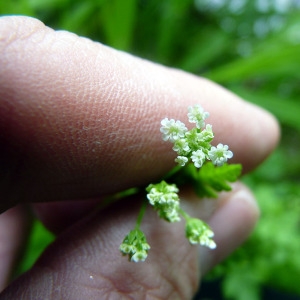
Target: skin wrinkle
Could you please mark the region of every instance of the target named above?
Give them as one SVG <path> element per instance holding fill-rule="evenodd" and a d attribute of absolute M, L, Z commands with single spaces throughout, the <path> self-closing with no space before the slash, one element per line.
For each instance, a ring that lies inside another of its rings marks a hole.
<path fill-rule="evenodd" d="M 156 232 L 157 231 L 152 225 L 152 229 L 149 233 L 150 227 L 148 230 L 147 220 L 143 220 L 143 226 L 144 230 L 147 234 L 147 239 L 152 246 L 150 254 L 148 258 L 150 264 L 151 262 L 151 257 L 160 257 L 161 264 L 159 266 L 160 269 L 165 271 L 160 272 L 163 277 L 169 281 L 173 289 L 176 285 L 178 289 L 182 291 L 186 290 L 186 286 L 191 287 L 190 293 L 191 295 L 195 292 L 198 285 L 199 276 L 197 276 L 198 272 L 193 272 L 198 265 L 199 264 L 193 265 L 194 260 L 196 257 L 196 250 L 190 246 L 184 236 L 184 232 L 183 223 L 169 224 L 161 220 L 157 220 L 160 224 L 160 236 L 158 236 Z M 184 279 L 178 282 L 177 270 L 183 265 L 189 266 Z M 171 249 L 166 246 L 173 240 L 177 240 L 176 244 L 181 246 Z M 146 212 L 153 215 L 153 218 L 157 218 L 156 213 L 151 211 Z M 157 279 L 157 286 L 163 286 L 161 283 L 161 279 Z M 165 250 L 163 251 L 155 245 L 159 245 Z M 157 271 L 153 273 L 159 273 L 158 269 Z M 193 279 L 190 281 L 186 278 Z M 169 230 L 171 226 L 173 230 Z M 185 260 L 185 264 L 181 263 Z M 181 298 L 185 300 L 185 297 Z M 178 240 L 180 237 L 181 241 Z"/>
<path fill-rule="evenodd" d="M 179 265 L 181 270 L 183 270 L 183 273 L 186 274 L 186 283 L 182 283 L 183 287 L 182 286 L 182 290 L 187 289 L 185 288 L 190 287 L 190 292 L 189 290 L 190 295 L 192 295 L 199 289 L 200 279 L 201 278 L 199 270 L 199 265 L 197 252 L 197 248 L 189 244 L 189 247 L 193 247 L 195 248 L 189 251 L 187 256 L 181 260 L 178 264 Z"/>
<path fill-rule="evenodd" d="M 61 296 L 63 296 L 63 299 L 83 299 L 83 297 L 86 299 L 99 299 L 100 296 L 102 300 L 102 298 L 111 291 L 117 290 L 114 281 L 107 277 L 99 271 L 98 273 L 93 273 L 93 280 L 89 279 L 89 274 L 91 274 L 90 270 L 78 264 L 78 268 L 72 266 L 72 274 L 81 274 L 77 278 L 71 277 L 70 280 L 73 284 L 72 295 L 69 294 L 69 290 L 66 294 L 66 290 L 62 290 Z"/>
<path fill-rule="evenodd" d="M 155 289 L 158 293 L 162 293 L 162 285 L 166 290 L 166 282 L 168 282 L 168 286 L 171 286 L 168 289 L 170 294 L 174 294 L 178 287 L 177 287 L 176 283 L 169 281 L 168 277 L 164 277 L 164 282 L 163 284 L 160 278 L 159 283 L 159 287 L 155 288 L 147 283 L 147 277 L 143 279 L 142 285 L 139 278 L 134 277 L 130 280 L 132 273 L 128 272 L 129 273 L 125 276 L 127 284 L 122 288 L 118 283 L 122 281 L 116 280 L 114 273 L 105 274 L 104 273 L 95 275 L 94 276 L 95 281 L 101 283 L 98 287 L 94 287 L 91 294 L 89 290 L 85 296 L 85 298 L 88 294 L 88 299 L 93 299 L 97 297 L 103 299 L 104 299 L 105 295 L 111 296 L 117 293 L 118 296 L 124 296 L 129 299 L 141 299 L 141 290 L 142 288 L 145 299 L 148 299 L 147 295 L 152 295 L 152 294 Z M 164 291 L 164 296 L 155 298 L 159 299 L 169 299 Z M 86 287 L 86 283 L 82 284 L 82 280 L 79 279 L 79 284 Z M 80 299 L 82 298 L 75 297 L 75 293 L 72 299 Z M 179 298 L 181 299 L 188 299 L 183 296 Z M 89 273 L 86 269 L 84 273 L 89 274 Z M 178 291 L 179 295 L 182 292 Z M 171 299 L 178 299 L 177 297 Z M 77 286 L 76 283 L 75 281 L 75 286 Z M 138 295 L 140 298 L 137 298 Z M 87 278 L 87 276 L 84 277 Z"/>

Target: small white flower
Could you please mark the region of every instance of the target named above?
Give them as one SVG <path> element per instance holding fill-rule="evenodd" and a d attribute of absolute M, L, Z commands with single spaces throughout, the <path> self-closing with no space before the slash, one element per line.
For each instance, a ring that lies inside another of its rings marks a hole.
<path fill-rule="evenodd" d="M 178 120 L 176 122 L 174 119 L 170 119 L 166 118 L 161 121 L 161 125 L 160 131 L 162 132 L 163 136 L 163 140 L 167 141 L 168 140 L 172 141 L 170 142 L 175 142 L 176 140 L 184 138 L 185 134 L 187 131 L 185 124 Z"/>
<path fill-rule="evenodd" d="M 184 154 L 189 152 L 190 150 L 190 149 L 187 139 L 179 139 L 177 140 L 176 140 L 174 144 L 173 149 L 175 151 L 179 154 Z"/>
<path fill-rule="evenodd" d="M 195 105 L 194 107 L 190 106 L 188 109 L 189 112 L 188 113 L 189 122 L 192 123 L 196 123 L 196 127 L 200 129 L 204 127 L 205 125 L 204 119 L 205 120 L 208 116 L 209 118 L 209 114 L 208 112 L 204 112 L 204 109 L 199 105 Z"/>
<path fill-rule="evenodd" d="M 138 251 L 134 253 L 131 258 L 131 261 L 137 262 L 141 261 L 145 261 L 147 257 L 147 255 L 148 255 L 146 251 Z"/>
<path fill-rule="evenodd" d="M 227 145 L 219 144 L 218 143 L 217 147 L 212 146 L 209 152 L 208 151 L 208 155 L 210 159 L 213 163 L 214 165 L 221 166 L 225 163 L 227 162 L 227 160 L 233 157 L 233 152 L 229 150 Z"/>
<path fill-rule="evenodd" d="M 205 161 L 206 157 L 205 153 L 201 150 L 199 148 L 199 150 L 192 152 L 192 154 L 191 158 L 196 168 L 198 168 L 202 167 L 202 166 Z"/>
<path fill-rule="evenodd" d="M 129 244 L 123 243 L 122 243 L 119 248 L 122 253 L 127 254 L 128 254 L 135 251 L 135 246 Z"/>
<path fill-rule="evenodd" d="M 188 158 L 184 156 L 179 156 L 175 159 L 175 163 L 176 162 L 181 166 L 186 166 L 184 165 L 188 162 Z"/>

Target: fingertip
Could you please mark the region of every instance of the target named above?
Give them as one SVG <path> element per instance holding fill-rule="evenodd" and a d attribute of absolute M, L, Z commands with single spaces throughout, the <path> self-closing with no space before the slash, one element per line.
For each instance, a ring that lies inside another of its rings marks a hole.
<path fill-rule="evenodd" d="M 233 143 L 240 149 L 236 162 L 243 164 L 243 172 L 246 173 L 254 169 L 258 166 L 272 153 L 279 143 L 280 137 L 280 128 L 278 120 L 268 111 L 254 104 L 245 101 L 245 109 L 249 106 L 248 119 L 249 121 L 248 126 L 248 130 L 245 128 L 238 138 L 238 135 Z M 248 120 L 244 119 L 246 125 Z"/>
<path fill-rule="evenodd" d="M 213 250 L 209 250 L 205 248 L 200 248 L 200 263 L 201 273 L 204 274 L 224 259 L 245 241 L 252 231 L 259 217 L 260 212 L 255 199 L 252 193 L 248 188 L 241 184 L 238 184 L 233 192 L 226 196 L 221 203 L 219 207 L 211 217 L 208 222 L 215 234 L 215 239 L 217 246 L 217 248 Z"/>

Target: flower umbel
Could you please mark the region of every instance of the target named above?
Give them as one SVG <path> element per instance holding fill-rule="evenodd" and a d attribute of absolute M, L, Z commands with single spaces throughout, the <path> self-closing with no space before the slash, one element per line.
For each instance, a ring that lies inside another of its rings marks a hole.
<path fill-rule="evenodd" d="M 119 248 L 123 255 L 129 255 L 129 260 L 136 262 L 143 261 L 147 258 L 148 252 L 150 248 L 149 244 L 147 243 L 146 238 L 143 232 L 139 229 L 135 229 L 130 231 L 128 235 L 124 238 L 123 242 L 120 246 Z"/>
<path fill-rule="evenodd" d="M 213 231 L 210 229 L 209 225 L 202 221 L 202 220 L 194 218 L 190 218 L 187 220 L 186 227 L 186 236 L 191 244 L 199 244 L 203 246 L 205 246 L 211 249 L 212 249 L 216 248 L 216 244 L 212 239 L 214 235 Z"/>

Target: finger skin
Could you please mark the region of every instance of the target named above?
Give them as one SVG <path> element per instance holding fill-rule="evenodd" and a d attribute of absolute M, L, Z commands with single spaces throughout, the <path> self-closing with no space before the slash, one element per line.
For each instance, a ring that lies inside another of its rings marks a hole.
<path fill-rule="evenodd" d="M 2 210 L 19 202 L 36 201 L 53 201 L 91 198 L 125 189 L 129 187 L 143 185 L 161 176 L 174 165 L 174 154 L 169 143 L 163 143 L 159 132 L 160 120 L 166 117 L 178 119 L 187 122 L 187 106 L 199 103 L 212 115 L 207 121 L 212 124 L 216 137 L 214 141 L 229 144 L 234 153 L 234 162 L 243 163 L 245 172 L 252 169 L 265 158 L 274 147 L 278 139 L 278 127 L 276 121 L 267 113 L 243 101 L 229 92 L 207 80 L 176 70 L 163 67 L 129 55 L 67 32 L 54 32 L 35 19 L 23 17 L 2 17 L 0 21 L 0 121 L 1 162 L 0 199 Z"/>
<path fill-rule="evenodd" d="M 26 209 L 18 206 L 11 209 L 0 215 L 0 292 L 6 287 L 8 283 L 11 279 L 12 273 L 16 263 L 20 257 L 22 250 L 26 241 L 26 236 L 29 231 L 30 227 L 30 221 Z"/>
<path fill-rule="evenodd" d="M 130 262 L 118 252 L 118 248 L 124 237 L 133 227 L 140 203 L 135 200 L 116 204 L 105 211 L 93 214 L 71 227 L 61 235 L 46 251 L 31 270 L 15 281 L 0 295 L 0 299 L 106 299 L 192 299 L 198 288 L 201 275 L 227 255 L 244 240 L 256 222 L 258 212 L 253 198 L 243 186 L 239 186 L 228 194 L 223 194 L 218 203 L 211 200 L 200 201 L 186 198 L 183 204 L 186 209 L 191 212 L 193 217 L 205 218 L 214 229 L 218 245 L 216 250 L 206 250 L 197 246 L 191 246 L 184 236 L 184 222 L 170 224 L 157 218 L 157 214 L 151 209 L 147 211 L 142 224 L 142 228 L 151 246 L 146 262 L 134 263 Z M 235 215 L 227 215 L 231 210 Z M 200 262 L 198 252 L 200 250 Z"/>
<path fill-rule="evenodd" d="M 254 197 L 250 191 L 244 185 L 237 184 L 235 187 L 235 192 L 228 195 L 225 194 L 218 208 L 215 212 L 209 219 L 209 223 L 215 234 L 214 239 L 218 246 L 213 252 L 205 248 L 200 249 L 200 264 L 201 274 L 205 274 L 224 259 L 243 243 L 252 231 L 258 219 L 260 213 Z"/>

